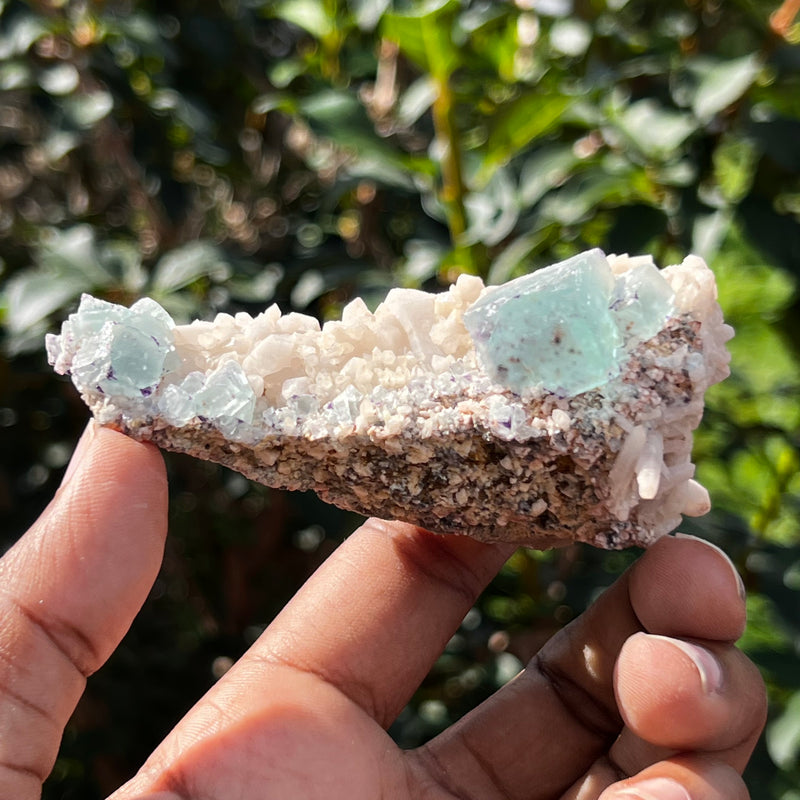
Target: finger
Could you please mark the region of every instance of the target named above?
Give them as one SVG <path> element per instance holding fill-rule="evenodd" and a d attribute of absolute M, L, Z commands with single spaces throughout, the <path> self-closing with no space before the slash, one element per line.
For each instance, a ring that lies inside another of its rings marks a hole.
<path fill-rule="evenodd" d="M 166 529 L 166 484 L 163 463 L 157 451 L 114 432 L 97 428 L 92 422 L 82 438 L 57 495 L 34 526 L 0 561 L 0 731 L 0 797 L 38 797 L 41 783 L 52 767 L 63 729 L 85 685 L 85 677 L 96 670 L 118 644 L 149 591 L 159 569 Z"/>
<path fill-rule="evenodd" d="M 308 709 L 337 722 L 337 730 L 358 731 L 367 723 L 374 734 L 374 719 L 386 726 L 392 721 L 429 670 L 482 589 L 513 552 L 512 546 L 487 545 L 462 536 L 439 536 L 409 525 L 371 519 L 346 540 L 309 580 L 256 643 L 194 707 L 151 756 L 137 777 L 114 796 L 122 798 L 161 788 L 165 776 L 196 761 L 193 754 L 204 751 L 206 740 L 223 732 L 267 728 L 276 713 L 289 706 L 302 713 Z"/>
<path fill-rule="evenodd" d="M 247 671 L 252 663 L 261 672 L 264 660 L 317 674 L 356 701 L 381 723 L 387 726 L 406 703 L 484 587 L 511 554 L 514 547 L 487 545 L 462 536 L 439 536 L 409 525 L 371 519 L 332 555 L 270 626 L 240 664 Z"/>
<path fill-rule="evenodd" d="M 389 725 L 407 702 L 485 586 L 516 548 L 512 546 L 488 545 L 466 537 L 435 535 L 410 525 L 371 520 L 345 542 L 300 591 L 242 661 L 241 669 L 263 670 L 263 660 L 316 674 L 342 691 L 383 725 Z"/>
<path fill-rule="evenodd" d="M 639 633 L 631 637 L 623 647 L 617 666 L 617 691 L 622 716 L 627 725 L 606 755 L 600 757 L 565 798 L 594 796 L 622 776 L 634 775 L 683 751 L 705 752 L 718 763 L 738 772 L 743 771 L 763 728 L 766 716 L 766 692 L 760 675 L 752 663 L 732 646 L 706 645 Z"/>
<path fill-rule="evenodd" d="M 661 761 L 631 778 L 612 784 L 598 795 L 587 788 L 583 794 L 568 794 L 563 800 L 652 800 L 748 800 L 749 796 L 745 784 L 737 771 L 728 765 L 702 756 L 686 755 Z"/>
<path fill-rule="evenodd" d="M 728 558 L 718 549 L 697 539 L 667 537 L 656 543 L 587 612 L 553 638 L 514 681 L 419 752 L 429 769 L 438 770 L 444 783 L 454 774 L 466 785 L 481 786 L 484 797 L 524 798 L 558 796 L 592 765 L 613 743 L 623 726 L 614 691 L 614 665 L 626 639 L 638 631 L 725 642 L 738 638 L 744 626 L 744 605 L 739 581 Z M 549 768 L 540 774 L 542 763 Z"/>
<path fill-rule="evenodd" d="M 616 741 L 611 757 L 628 774 L 634 774 L 656 760 L 648 749 L 635 742 L 636 737 L 651 746 L 676 750 L 713 751 L 718 759 L 740 770 L 744 769 L 764 725 L 766 714 L 766 694 L 762 679 L 754 665 L 734 646 L 679 640 L 639 633 L 631 637 L 623 646 L 617 666 L 616 686 L 619 708 L 627 727 L 633 735 Z"/>
<path fill-rule="evenodd" d="M 246 724 L 246 720 L 270 713 L 271 707 L 293 693 L 300 684 L 308 696 L 308 677 L 317 682 L 324 694 L 331 687 L 386 727 L 407 702 L 484 586 L 513 552 L 513 547 L 487 545 L 462 536 L 439 536 L 409 525 L 372 519 L 347 539 L 308 581 L 247 653 L 181 722 L 149 760 L 157 767 L 193 747 L 211 731 Z"/>

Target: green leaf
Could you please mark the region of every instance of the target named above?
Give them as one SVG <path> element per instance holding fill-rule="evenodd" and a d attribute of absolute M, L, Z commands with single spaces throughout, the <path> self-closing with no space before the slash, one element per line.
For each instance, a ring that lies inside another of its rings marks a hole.
<path fill-rule="evenodd" d="M 696 61 L 692 68 L 701 77 L 692 103 L 692 110 L 699 119 L 706 121 L 738 100 L 754 82 L 761 68 L 761 61 L 759 56 L 752 54 L 735 59 L 711 63 L 706 59 Z"/>
<path fill-rule="evenodd" d="M 766 425 L 789 431 L 796 430 L 800 422 L 800 406 L 797 402 L 797 397 L 800 392 L 800 361 L 788 342 L 774 327 L 761 322 L 750 322 L 736 325 L 736 336 L 727 344 L 732 356 L 731 368 L 732 374 L 724 388 L 727 393 L 738 389 L 738 395 L 731 398 L 732 404 L 728 409 L 734 420 L 743 426 Z"/>
<path fill-rule="evenodd" d="M 324 89 L 306 98 L 299 104 L 297 113 L 307 121 L 316 132 L 326 137 L 355 156 L 364 160 L 379 159 L 384 161 L 387 168 L 402 169 L 409 168 L 410 159 L 401 151 L 391 145 L 377 134 L 362 105 L 354 94 L 344 90 Z"/>
<path fill-rule="evenodd" d="M 647 157 L 658 159 L 667 159 L 676 155 L 685 141 L 698 129 L 697 121 L 687 113 L 666 109 L 653 99 L 643 99 L 632 104 L 622 111 L 617 120 L 618 129 Z"/>
<path fill-rule="evenodd" d="M 80 145 L 80 137 L 75 133 L 64 131 L 54 131 L 43 140 L 43 151 L 48 160 L 51 164 L 58 161 Z"/>
<path fill-rule="evenodd" d="M 530 207 L 539 201 L 547 192 L 556 187 L 563 184 L 581 161 L 576 155 L 571 144 L 558 144 L 543 147 L 527 158 L 521 169 L 520 176 L 520 196 L 523 206 Z"/>
<path fill-rule="evenodd" d="M 487 285 L 493 285 L 502 284 L 512 278 L 530 271 L 532 253 L 539 251 L 549 236 L 549 229 L 546 228 L 525 234 L 514 239 L 492 263 L 487 278 Z"/>
<path fill-rule="evenodd" d="M 138 244 L 131 241 L 120 240 L 104 243 L 101 247 L 99 253 L 99 261 L 119 285 L 132 294 L 138 294 L 143 288 L 147 281 L 147 274 L 142 262 L 141 250 Z"/>
<path fill-rule="evenodd" d="M 292 81 L 305 73 L 307 66 L 302 58 L 288 58 L 280 60 L 270 67 L 267 71 L 270 83 L 278 89 L 284 89 L 288 87 Z"/>
<path fill-rule="evenodd" d="M 114 280 L 107 270 L 101 264 L 94 229 L 88 225 L 76 225 L 65 230 L 51 228 L 43 230 L 34 253 L 35 262 L 50 275 L 76 275 L 79 282 L 88 287 L 106 287 Z"/>
<path fill-rule="evenodd" d="M 17 14 L 10 23 L 5 22 L 6 31 L 0 32 L 0 61 L 19 55 L 24 55 L 37 40 L 49 32 L 43 18 L 35 14 L 26 12 Z"/>
<path fill-rule="evenodd" d="M 800 758 L 800 692 L 793 694 L 782 713 L 770 723 L 766 731 L 766 738 L 767 748 L 774 763 L 785 770 L 797 765 Z"/>
<path fill-rule="evenodd" d="M 63 62 L 43 71 L 39 74 L 39 84 L 44 91 L 52 95 L 67 95 L 73 92 L 78 86 L 80 82 L 80 77 L 77 69 L 70 63 Z"/>
<path fill-rule="evenodd" d="M 731 135 L 723 138 L 715 150 L 713 156 L 714 177 L 720 192 L 725 200 L 732 204 L 740 202 L 749 192 L 752 186 L 759 159 L 760 153 L 752 140 Z"/>
<path fill-rule="evenodd" d="M 379 23 L 383 15 L 391 4 L 391 0 L 347 0 L 359 28 L 364 31 L 371 31 L 375 29 Z"/>
<path fill-rule="evenodd" d="M 782 311 L 792 303 L 796 289 L 796 281 L 788 272 L 766 263 L 763 255 L 753 248 L 738 227 L 731 227 L 712 263 L 716 277 L 720 303 L 728 319 L 735 324 L 754 318 L 772 320 L 777 319 Z"/>
<path fill-rule="evenodd" d="M 492 120 L 483 160 L 475 179 L 477 185 L 486 185 L 497 168 L 507 163 L 535 140 L 555 129 L 572 102 L 572 97 L 553 94 L 540 94 L 533 92 L 523 94 L 499 111 Z"/>
<path fill-rule="evenodd" d="M 793 653 L 794 648 L 791 635 L 782 622 L 780 611 L 768 597 L 763 594 L 749 593 L 747 599 L 747 627 L 742 638 L 737 644 L 743 650 L 748 653 L 752 653 L 760 651 L 786 652 Z"/>
<path fill-rule="evenodd" d="M 651 200 L 652 187 L 644 170 L 630 169 L 626 173 L 615 174 L 609 173 L 600 166 L 590 171 L 574 176 L 564 187 L 549 194 L 541 203 L 541 216 L 565 225 L 571 225 L 590 218 L 598 208 L 618 206 L 639 199 Z"/>
<path fill-rule="evenodd" d="M 90 128 L 108 115 L 114 107 L 114 100 L 111 94 L 104 90 L 98 89 L 87 93 L 68 97 L 64 101 L 64 108 L 68 115 L 76 126 L 82 128 Z"/>
<path fill-rule="evenodd" d="M 385 38 L 396 43 L 405 56 L 439 80 L 447 79 L 460 60 L 459 51 L 451 34 L 454 13 L 460 6 L 458 0 L 427 0 L 414 6 L 414 10 L 407 13 L 388 13 L 383 16 L 381 31 Z"/>
<path fill-rule="evenodd" d="M 392 187 L 407 192 L 413 192 L 419 189 L 414 179 L 410 160 L 403 160 L 395 157 L 393 152 L 390 159 L 377 154 L 368 153 L 359 156 L 355 162 L 348 165 L 346 171 L 349 176 L 373 181 L 384 186 Z M 427 171 L 430 175 L 436 169 L 431 162 Z"/>
<path fill-rule="evenodd" d="M 273 298 L 277 287 L 284 275 L 284 269 L 278 264 L 273 263 L 263 267 L 259 267 L 253 276 L 235 275 L 225 283 L 233 298 L 244 302 L 264 304 Z"/>
<path fill-rule="evenodd" d="M 519 201 L 515 183 L 506 169 L 497 169 L 488 184 L 480 190 L 469 193 L 465 199 L 468 222 L 468 227 L 459 241 L 461 246 L 481 243 L 490 246 L 496 245 L 511 233 L 519 217 Z"/>
<path fill-rule="evenodd" d="M 364 110 L 362 105 L 351 92 L 332 89 L 326 89 L 317 92 L 301 102 L 299 106 L 300 113 L 315 122 L 324 123 L 335 126 L 341 123 L 347 123 L 354 114 L 364 119 Z"/>
<path fill-rule="evenodd" d="M 399 272 L 402 280 L 402 284 L 406 286 L 417 287 L 434 276 L 440 268 L 447 253 L 446 247 L 437 242 L 412 238 L 406 245 L 404 251 L 404 259 L 400 266 Z"/>
<path fill-rule="evenodd" d="M 695 217 L 692 232 L 692 246 L 691 251 L 710 262 L 715 258 L 723 241 L 730 229 L 732 222 L 729 209 L 723 208 L 708 214 L 699 214 Z"/>
<path fill-rule="evenodd" d="M 26 88 L 31 85 L 32 77 L 32 71 L 29 65 L 21 61 L 9 61 L 0 65 L 0 90 L 5 91 L 11 91 Z"/>
<path fill-rule="evenodd" d="M 332 33 L 334 23 L 327 13 L 324 3 L 319 0 L 286 0 L 277 4 L 274 15 L 303 29 L 318 39 L 322 39 Z"/>
<path fill-rule="evenodd" d="M 410 127 L 431 107 L 437 96 L 437 86 L 430 76 L 424 75 L 412 83 L 399 98 L 396 115 L 398 121 L 402 126 Z"/>
<path fill-rule="evenodd" d="M 9 280 L 3 292 L 0 306 L 5 308 L 5 327 L 12 336 L 20 336 L 31 330 L 35 330 L 51 314 L 70 302 L 82 292 L 91 288 L 90 283 L 81 281 L 79 276 L 75 274 L 55 276 L 33 269 L 17 274 Z"/>
<path fill-rule="evenodd" d="M 251 110 L 256 114 L 265 114 L 275 110 L 279 110 L 288 113 L 296 113 L 298 106 L 296 99 L 286 93 L 280 92 L 270 92 L 258 96 L 251 102 Z"/>
<path fill-rule="evenodd" d="M 170 293 L 187 285 L 204 276 L 220 272 L 219 278 L 229 271 L 218 248 L 208 242 L 198 241 L 176 248 L 165 255 L 157 262 L 152 278 L 152 288 L 158 293 Z"/>

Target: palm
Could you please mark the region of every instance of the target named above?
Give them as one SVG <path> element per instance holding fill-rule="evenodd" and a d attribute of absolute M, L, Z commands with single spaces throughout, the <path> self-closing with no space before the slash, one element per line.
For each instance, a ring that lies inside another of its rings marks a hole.
<path fill-rule="evenodd" d="M 744 625 L 744 608 L 730 564 L 719 552 L 693 539 L 667 539 L 656 544 L 589 611 L 551 640 L 523 673 L 455 725 L 420 749 L 401 752 L 385 733 L 480 592 L 512 551 L 460 537 L 438 537 L 410 526 L 373 521 L 349 538 L 309 581 L 250 650 L 185 717 L 132 780 L 113 795 L 114 800 L 268 800 L 275 799 L 385 800 L 593 800 L 626 775 L 635 781 L 667 776 L 681 781 L 694 797 L 744 797 L 741 772 L 763 724 L 764 694 L 756 669 L 732 645 Z M 84 686 L 84 677 L 99 667 L 120 640 L 158 573 L 166 527 L 166 494 L 163 467 L 156 451 L 106 430 L 88 438 L 79 466 L 40 521 L 0 562 L 6 588 L 0 607 L 0 718 L 6 735 L 0 739 L 0 797 L 36 798 L 53 763 L 61 731 Z M 686 639 L 702 643 L 708 651 L 700 661 Z"/>
<path fill-rule="evenodd" d="M 143 774 L 114 799 L 140 796 L 143 789 L 171 792 L 179 798 L 228 799 L 233 785 L 243 800 L 292 797 L 352 800 L 377 798 L 527 800 L 563 797 L 575 784 L 606 786 L 624 774 L 633 774 L 676 750 L 715 750 L 719 759 L 742 769 L 752 746 L 752 733 L 731 722 L 740 711 L 719 695 L 701 695 L 697 670 L 683 652 L 661 639 L 634 635 L 641 630 L 706 640 L 736 680 L 753 679 L 752 668 L 729 644 L 739 633 L 744 621 L 733 575 L 715 552 L 692 540 L 671 540 L 656 547 L 573 625 L 552 640 L 522 674 L 467 717 L 421 749 L 400 751 L 384 733 L 459 622 L 475 596 L 509 552 L 461 538 L 443 539 L 407 526 L 371 521 L 326 563 L 235 668 L 184 721 L 151 759 Z M 614 666 L 631 663 L 631 673 L 661 670 L 662 678 L 642 697 L 644 674 L 628 682 L 613 678 Z M 751 692 L 746 719 L 759 719 L 761 695 Z M 705 580 L 692 582 L 686 575 L 687 550 Z M 659 585 L 650 585 L 650 574 L 671 571 Z M 616 703 L 638 697 L 622 715 Z M 689 584 L 678 599 L 672 593 L 677 583 Z"/>

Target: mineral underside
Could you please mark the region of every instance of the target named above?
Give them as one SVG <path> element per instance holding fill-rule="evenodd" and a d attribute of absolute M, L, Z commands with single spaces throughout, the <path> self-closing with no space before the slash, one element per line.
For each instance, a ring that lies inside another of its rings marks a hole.
<path fill-rule="evenodd" d="M 394 289 L 373 314 L 359 299 L 345 307 L 341 320 L 320 325 L 315 318 L 270 308 L 254 318 L 245 313 L 179 326 L 151 299 L 140 300 L 129 309 L 85 296 L 79 308 L 47 342 L 50 361 L 59 373 L 68 373 L 99 422 L 164 447 L 222 463 L 272 487 L 314 490 L 325 500 L 362 513 L 411 522 L 435 531 L 544 547 L 579 540 L 610 548 L 649 543 L 678 525 L 682 514 L 705 513 L 709 496 L 692 478 L 691 433 L 702 417 L 704 390 L 727 375 L 729 326 L 723 323 L 711 271 L 695 256 L 659 272 L 649 257 L 616 257 L 594 250 L 497 287 L 484 287 L 480 279 L 464 275 L 446 292 L 434 295 L 407 289 Z"/>

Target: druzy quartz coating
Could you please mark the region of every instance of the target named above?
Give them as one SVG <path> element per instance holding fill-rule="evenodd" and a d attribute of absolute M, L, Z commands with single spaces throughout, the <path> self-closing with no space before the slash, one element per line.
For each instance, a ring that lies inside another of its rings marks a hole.
<path fill-rule="evenodd" d="M 85 296 L 57 335 L 47 336 L 48 358 L 58 373 L 69 375 L 98 422 L 168 449 L 219 462 L 272 487 L 316 491 L 323 499 L 360 513 L 407 521 L 440 533 L 463 533 L 485 541 L 510 541 L 541 548 L 578 540 L 609 548 L 646 545 L 679 525 L 681 514 L 698 515 L 709 509 L 708 493 L 693 480 L 692 432 L 702 417 L 705 390 L 728 375 L 726 341 L 732 334 L 717 303 L 713 274 L 697 256 L 659 271 L 649 256 L 611 256 L 594 249 L 500 286 L 487 287 L 475 276 L 464 275 L 440 294 L 395 288 L 373 312 L 358 297 L 344 308 L 341 319 L 324 322 L 272 306 L 255 316 L 242 312 L 180 326 L 153 300 L 143 299 L 127 308 Z"/>
<path fill-rule="evenodd" d="M 672 311 L 674 293 L 654 265 L 641 265 L 615 279 L 604 252 L 594 249 L 487 291 L 464 315 L 464 322 L 471 335 L 483 366 L 496 381 L 517 393 L 536 388 L 566 395 L 574 395 L 602 385 L 617 374 L 632 340 L 643 341 L 656 334 Z"/>

